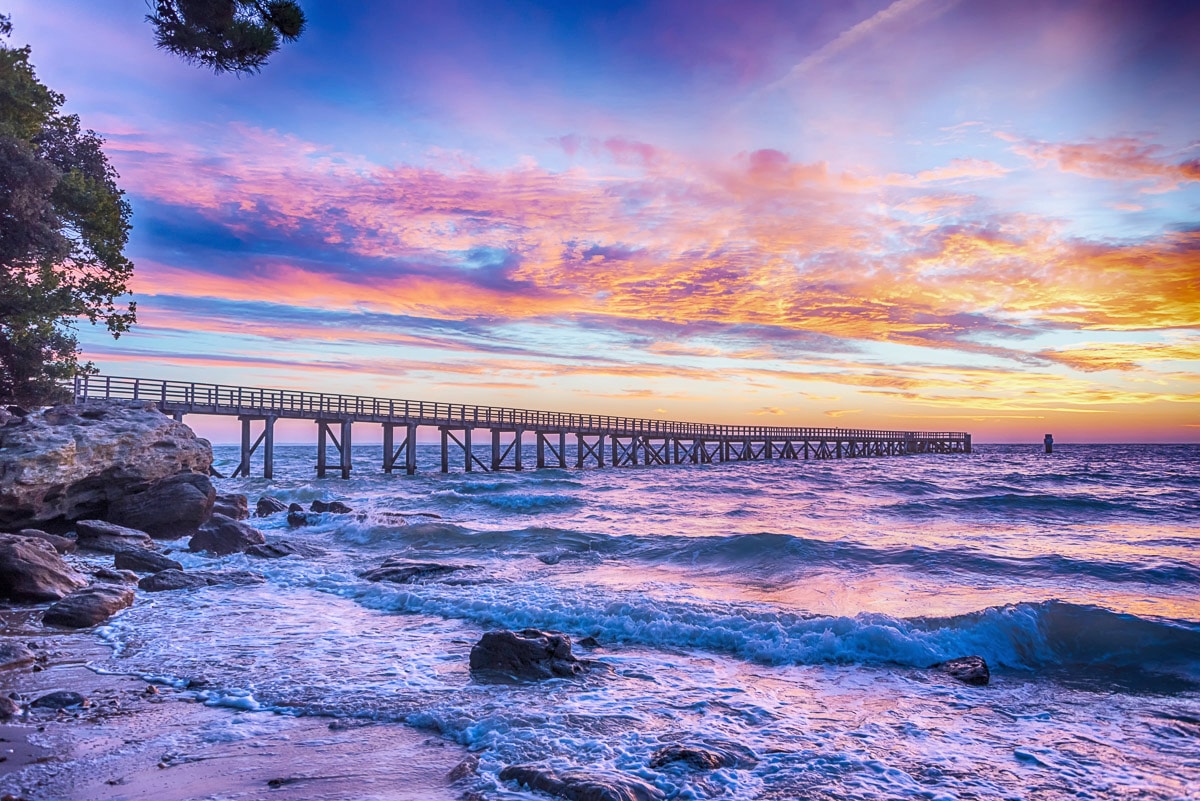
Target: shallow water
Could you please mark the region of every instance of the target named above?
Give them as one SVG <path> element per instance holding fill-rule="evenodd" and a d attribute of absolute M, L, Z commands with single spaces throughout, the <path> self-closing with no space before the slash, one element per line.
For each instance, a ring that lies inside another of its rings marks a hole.
<path fill-rule="evenodd" d="M 440 475 L 433 471 L 435 452 L 423 449 L 416 477 L 381 475 L 378 448 L 356 448 L 354 480 L 314 480 L 312 448 L 277 446 L 276 480 L 221 480 L 220 490 L 299 501 L 342 499 L 360 515 L 323 515 L 315 526 L 289 531 L 282 515 L 256 522 L 269 536 L 319 546 L 323 557 L 256 560 L 240 554 L 214 561 L 266 573 L 264 586 L 149 595 L 101 631 L 115 649 L 102 668 L 134 672 L 177 684 L 203 677 L 202 699 L 236 708 L 406 721 L 478 750 L 481 770 L 467 786 L 495 799 L 530 797 L 495 777 L 502 766 L 520 761 L 621 770 L 655 784 L 671 798 L 1185 798 L 1200 784 L 1200 447 L 1063 446 L 1050 458 L 1027 447 L 980 447 L 969 456 Z M 581 680 L 512 685 L 476 684 L 465 668 L 470 647 L 488 628 L 530 626 L 598 638 L 601 648 L 575 650 L 610 667 Z M 649 769 L 649 754 L 674 740 L 739 744 L 756 752 L 757 765 L 699 773 L 678 765 Z M 441 579 L 403 585 L 366 582 L 356 574 L 393 555 L 465 566 Z M 965 653 L 984 655 L 994 671 L 989 688 L 967 687 L 926 668 Z M 217 448 L 219 469 L 232 470 L 236 449 Z M 211 566 L 214 560 L 183 553 L 186 567 Z"/>

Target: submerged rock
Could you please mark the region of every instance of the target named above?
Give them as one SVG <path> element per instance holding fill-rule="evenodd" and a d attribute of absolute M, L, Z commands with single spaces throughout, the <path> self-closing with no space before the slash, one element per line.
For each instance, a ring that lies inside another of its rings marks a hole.
<path fill-rule="evenodd" d="M 143 401 L 96 401 L 79 404 L 57 406 L 35 412 L 0 427 L 0 529 L 39 528 L 56 520 L 59 525 L 86 518 L 108 518 L 109 505 L 138 488 L 182 472 L 207 473 L 212 461 L 211 446 L 184 425 L 159 412 L 152 403 Z"/>
<path fill-rule="evenodd" d="M 309 525 L 311 521 L 301 505 L 297 503 L 291 503 L 287 509 L 287 521 L 290 527 L 299 527 Z"/>
<path fill-rule="evenodd" d="M 181 563 L 157 552 L 141 548 L 122 551 L 115 554 L 114 561 L 114 568 L 145 573 L 153 573 L 169 569 L 183 570 Z"/>
<path fill-rule="evenodd" d="M 513 781 L 529 789 L 544 792 L 573 801 L 659 801 L 667 796 L 652 785 L 634 777 L 610 771 L 565 771 L 559 772 L 549 768 L 530 765 L 517 765 L 503 768 L 498 775 L 502 781 Z"/>
<path fill-rule="evenodd" d="M 75 552 L 77 548 L 77 544 L 74 539 L 45 532 L 38 529 L 23 529 L 15 533 L 19 536 L 40 539 L 50 543 L 58 553 L 62 554 Z"/>
<path fill-rule="evenodd" d="M 389 558 L 379 567 L 359 573 L 361 577 L 373 582 L 384 581 L 395 583 L 410 583 L 417 580 L 450 574 L 463 568 L 459 566 L 428 562 L 411 561 L 399 558 Z"/>
<path fill-rule="evenodd" d="M 12 641 L 0 641 L 0 670 L 14 669 L 33 663 L 35 659 L 34 653 L 20 643 Z"/>
<path fill-rule="evenodd" d="M 987 686 L 990 681 L 990 670 L 985 660 L 981 656 L 973 655 L 953 659 L 932 665 L 931 668 L 938 670 L 966 684 L 974 686 Z"/>
<path fill-rule="evenodd" d="M 77 547 L 83 549 L 111 553 L 132 549 L 146 549 L 154 547 L 154 542 L 146 532 L 99 520 L 79 520 L 75 525 Z"/>
<path fill-rule="evenodd" d="M 310 506 L 310 511 L 316 513 L 348 514 L 353 511 L 350 507 L 339 501 L 326 502 L 319 500 L 313 500 Z"/>
<path fill-rule="evenodd" d="M 174 539 L 192 534 L 211 517 L 216 497 L 216 491 L 207 475 L 196 473 L 182 473 L 132 488 L 129 492 L 110 504 L 106 519 L 127 526 L 143 530 L 156 537 L 167 539 Z"/>
<path fill-rule="evenodd" d="M 110 617 L 119 610 L 129 606 L 133 603 L 134 593 L 132 589 L 110 585 L 94 585 L 70 594 L 50 607 L 43 616 L 44 624 L 73 628 L 84 628 L 97 625 Z"/>
<path fill-rule="evenodd" d="M 530 629 L 518 632 L 503 630 L 486 632 L 471 650 L 469 659 L 470 671 L 495 674 L 518 679 L 539 679 L 573 677 L 585 673 L 590 664 L 579 660 L 571 652 L 571 641 L 566 634 Z"/>
<path fill-rule="evenodd" d="M 87 583 L 86 579 L 66 564 L 51 544 L 38 538 L 0 534 L 0 597 L 13 601 L 33 603 L 58 600 Z"/>
<path fill-rule="evenodd" d="M 89 706 L 89 700 L 81 694 L 69 691 L 57 691 L 42 696 L 33 701 L 29 706 L 33 708 L 56 709 L 64 709 L 72 707 Z"/>
<path fill-rule="evenodd" d="M 282 501 L 271 496 L 261 496 L 256 505 L 255 516 L 260 517 L 267 517 L 277 513 L 288 511 L 288 506 Z"/>
<path fill-rule="evenodd" d="M 247 497 L 242 494 L 217 495 L 212 508 L 214 514 L 222 514 L 235 520 L 243 520 L 250 517 Z"/>
<path fill-rule="evenodd" d="M 249 546 L 265 544 L 265 537 L 260 531 L 248 525 L 220 514 L 214 514 L 189 541 L 189 551 L 204 551 L 217 555 L 226 555 L 245 551 Z"/>

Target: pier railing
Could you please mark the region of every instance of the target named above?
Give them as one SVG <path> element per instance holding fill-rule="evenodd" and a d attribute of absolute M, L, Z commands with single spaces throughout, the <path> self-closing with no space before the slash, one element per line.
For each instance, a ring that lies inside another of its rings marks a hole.
<path fill-rule="evenodd" d="M 416 423 L 423 425 L 532 429 L 579 432 L 588 431 L 623 432 L 651 435 L 726 438 L 863 440 L 963 440 L 968 436 L 962 432 L 929 432 L 803 427 L 725 425 L 436 402 L 278 389 L 260 388 L 118 376 L 84 375 L 75 378 L 74 393 L 77 401 L 92 399 L 132 399 L 156 402 L 165 412 L 194 413 L 379 422 Z"/>

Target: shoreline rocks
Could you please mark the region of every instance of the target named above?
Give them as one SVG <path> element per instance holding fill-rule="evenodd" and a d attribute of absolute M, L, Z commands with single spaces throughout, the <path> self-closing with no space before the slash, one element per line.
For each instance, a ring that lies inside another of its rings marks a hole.
<path fill-rule="evenodd" d="M 222 514 L 235 520 L 249 519 L 250 515 L 247 496 L 240 494 L 218 494 L 212 508 L 212 514 Z"/>
<path fill-rule="evenodd" d="M 987 686 L 990 681 L 990 670 L 985 660 L 981 656 L 973 655 L 949 660 L 932 665 L 930 669 L 935 669 L 965 684 L 973 686 Z"/>
<path fill-rule="evenodd" d="M 154 542 L 147 532 L 99 520 L 80 520 L 75 525 L 77 547 L 82 549 L 110 553 L 118 553 L 125 550 L 136 549 L 150 549 L 154 547 Z"/>
<path fill-rule="evenodd" d="M 635 777 L 610 771 L 556 771 L 550 768 L 531 765 L 515 765 L 503 768 L 499 774 L 500 781 L 512 781 L 529 789 L 543 792 L 573 801 L 660 801 L 667 797 L 661 790 Z"/>
<path fill-rule="evenodd" d="M 37 538 L 0 534 L 0 597 L 11 601 L 34 603 L 59 600 L 87 583 L 86 579 L 67 564 L 50 543 Z"/>
<path fill-rule="evenodd" d="M 112 585 L 98 584 L 77 591 L 67 596 L 53 605 L 44 613 L 43 624 L 74 628 L 86 628 L 94 626 L 106 620 L 118 611 L 131 605 L 134 600 L 134 592 L 131 588 Z"/>
<path fill-rule="evenodd" d="M 571 640 L 566 634 L 526 629 L 519 632 L 500 630 L 486 632 L 471 650 L 469 660 L 470 671 L 474 674 L 481 674 L 486 677 L 533 680 L 576 677 L 586 672 L 591 663 L 578 660 L 571 652 Z"/>
<path fill-rule="evenodd" d="M 212 463 L 211 445 L 186 426 L 163 414 L 149 401 L 95 401 L 58 406 L 10 418 L 0 428 L 0 529 L 60 528 L 78 519 L 99 518 L 149 530 L 144 527 L 109 516 L 110 507 L 126 496 L 179 473 L 207 475 Z"/>
<path fill-rule="evenodd" d="M 131 549 L 115 553 L 114 564 L 115 569 L 128 570 L 143 573 L 154 573 L 170 569 L 183 570 L 183 565 L 179 562 L 159 553 L 145 549 Z"/>
<path fill-rule="evenodd" d="M 208 476 L 196 473 L 180 473 L 148 484 L 135 486 L 127 493 L 111 502 L 105 520 L 145 531 L 154 537 L 174 539 L 194 533 L 211 518 L 217 493 Z"/>
<path fill-rule="evenodd" d="M 190 540 L 188 547 L 190 551 L 204 551 L 217 555 L 226 555 L 245 551 L 252 546 L 266 544 L 265 536 L 258 530 L 241 522 L 220 514 L 214 514 L 208 522 L 204 524 Z"/>
<path fill-rule="evenodd" d="M 280 500 L 271 496 L 263 496 L 257 501 L 255 512 L 255 517 L 267 517 L 277 513 L 286 512 L 288 508 L 287 504 Z"/>
<path fill-rule="evenodd" d="M 408 583 L 423 579 L 446 575 L 464 569 L 460 566 L 429 562 L 420 562 L 408 560 L 401 558 L 389 558 L 379 567 L 367 570 L 358 575 L 372 582 L 384 581 L 397 584 Z"/>

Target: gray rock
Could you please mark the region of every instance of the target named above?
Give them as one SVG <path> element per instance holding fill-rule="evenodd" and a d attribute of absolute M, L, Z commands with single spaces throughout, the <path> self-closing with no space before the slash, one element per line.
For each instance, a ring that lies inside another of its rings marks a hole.
<path fill-rule="evenodd" d="M 205 575 L 197 573 L 186 573 L 182 570 L 172 569 L 166 569 L 143 578 L 138 583 L 138 588 L 148 592 L 158 592 L 185 589 L 193 589 L 210 586 L 210 582 Z"/>
<path fill-rule="evenodd" d="M 17 532 L 17 536 L 31 537 L 43 540 L 54 546 L 56 551 L 61 554 L 76 552 L 77 544 L 74 539 L 45 532 L 38 529 L 23 529 Z"/>
<path fill-rule="evenodd" d="M 43 616 L 43 624 L 74 628 L 84 628 L 94 626 L 106 620 L 118 611 L 131 605 L 134 599 L 134 592 L 131 588 L 109 585 L 94 585 L 70 594 L 50 607 Z"/>
<path fill-rule="evenodd" d="M 235 520 L 243 520 L 250 517 L 247 496 L 240 494 L 217 495 L 211 512 L 222 514 Z"/>
<path fill-rule="evenodd" d="M 353 510 L 345 504 L 339 501 L 326 502 L 319 500 L 313 500 L 310 506 L 310 511 L 316 513 L 322 513 L 345 514 L 351 513 Z"/>
<path fill-rule="evenodd" d="M 368 570 L 359 575 L 372 582 L 385 581 L 392 583 L 410 583 L 415 581 L 449 574 L 462 569 L 458 566 L 436 563 L 411 561 L 398 558 L 389 558 L 380 567 Z"/>
<path fill-rule="evenodd" d="M 245 552 L 248 555 L 263 558 L 281 558 L 294 555 L 310 558 L 321 556 L 324 552 L 317 548 L 299 543 L 294 543 L 284 540 L 277 541 L 248 547 Z"/>
<path fill-rule="evenodd" d="M 129 549 L 116 554 L 114 558 L 114 565 L 117 569 L 130 570 L 143 573 L 153 573 L 169 569 L 183 570 L 181 563 L 157 552 L 145 549 Z"/>
<path fill-rule="evenodd" d="M 550 768 L 531 765 L 517 765 L 503 768 L 498 775 L 502 781 L 513 781 L 529 789 L 544 792 L 573 801 L 660 801 L 666 797 L 664 793 L 652 785 L 634 777 L 611 771 L 556 771 Z"/>
<path fill-rule="evenodd" d="M 20 706 L 12 699 L 7 696 L 0 695 L 0 720 L 7 720 L 19 716 L 21 711 Z"/>
<path fill-rule="evenodd" d="M 13 601 L 33 603 L 58 600 L 87 583 L 85 578 L 68 566 L 50 543 L 37 538 L 0 534 L 0 597 Z"/>
<path fill-rule="evenodd" d="M 287 513 L 287 521 L 289 526 L 293 528 L 307 526 L 312 522 L 307 513 L 300 509 L 298 504 L 292 504 L 293 509 L 290 507 Z"/>
<path fill-rule="evenodd" d="M 186 471 L 206 473 L 212 461 L 211 446 L 186 426 L 157 411 L 152 403 L 143 401 L 111 401 L 53 407 L 26 415 L 20 423 L 0 426 L 0 529 L 41 528 L 43 523 L 107 517 L 109 505 L 132 489 Z"/>
<path fill-rule="evenodd" d="M 58 691 L 41 696 L 28 705 L 32 708 L 55 709 L 64 709 L 72 707 L 81 707 L 89 705 L 89 701 L 81 694 L 69 691 Z"/>
<path fill-rule="evenodd" d="M 117 553 L 125 550 L 154 548 L 154 542 L 146 532 L 99 520 L 79 520 L 75 525 L 77 547 L 81 549 L 109 553 Z"/>
<path fill-rule="evenodd" d="M 261 532 L 250 526 L 220 514 L 212 515 L 211 520 L 202 526 L 189 542 L 189 551 L 204 551 L 217 555 L 224 555 L 241 552 L 254 545 L 265 544 L 265 538 Z"/>
<path fill-rule="evenodd" d="M 256 507 L 255 516 L 260 517 L 267 517 L 277 513 L 288 511 L 288 506 L 278 499 L 271 496 L 263 496 L 257 502 Z"/>
<path fill-rule="evenodd" d="M 127 526 L 143 530 L 155 537 L 172 539 L 194 534 L 211 516 L 216 493 L 210 479 L 205 475 L 197 473 L 180 473 L 157 481 L 131 488 L 122 496 L 110 504 L 106 519 Z"/>
<path fill-rule="evenodd" d="M 36 657 L 30 650 L 20 643 L 9 640 L 2 640 L 0 644 L 0 670 L 5 670 L 19 668 L 33 663 Z"/>
<path fill-rule="evenodd" d="M 504 630 L 486 632 L 471 650 L 469 661 L 471 671 L 487 674 L 498 674 L 509 678 L 534 680 L 578 676 L 586 671 L 588 664 L 575 658 L 571 652 L 571 640 L 563 633 L 546 632 L 535 629 L 526 629 L 519 632 Z"/>
<path fill-rule="evenodd" d="M 987 686 L 990 681 L 990 671 L 986 662 L 982 657 L 974 655 L 957 658 L 934 664 L 930 668 L 938 670 L 966 684 L 974 686 Z"/>

